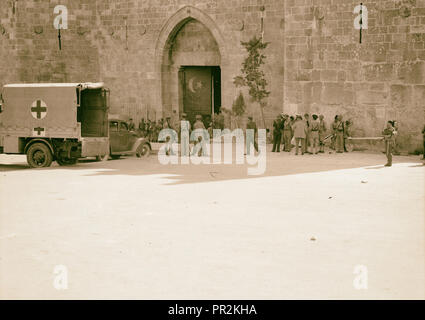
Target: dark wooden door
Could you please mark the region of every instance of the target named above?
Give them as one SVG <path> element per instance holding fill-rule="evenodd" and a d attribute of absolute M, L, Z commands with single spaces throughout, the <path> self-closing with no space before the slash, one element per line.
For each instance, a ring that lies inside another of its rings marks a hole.
<path fill-rule="evenodd" d="M 184 70 L 183 98 L 184 112 L 188 115 L 188 119 L 192 124 L 195 120 L 196 115 L 201 115 L 205 118 L 207 116 L 211 116 L 212 112 L 212 72 L 210 67 L 185 67 Z"/>

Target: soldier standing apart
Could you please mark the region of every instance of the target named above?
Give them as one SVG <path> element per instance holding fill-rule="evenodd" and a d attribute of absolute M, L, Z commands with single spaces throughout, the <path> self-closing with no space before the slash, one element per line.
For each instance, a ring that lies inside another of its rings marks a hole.
<path fill-rule="evenodd" d="M 301 151 L 303 156 L 304 154 L 305 146 L 306 134 L 308 129 L 307 128 L 306 121 L 303 120 L 301 116 L 297 115 L 295 122 L 293 126 L 295 141 L 296 147 L 296 151 L 295 155 L 298 155 L 298 151 L 300 143 L 301 143 Z"/>
<path fill-rule="evenodd" d="M 386 150 L 387 162 L 384 166 L 392 166 L 392 155 L 395 138 L 395 134 L 394 133 L 395 131 L 390 120 L 387 123 L 387 127 L 384 129 L 382 133 L 384 137 L 385 144 Z"/>
<path fill-rule="evenodd" d="M 189 155 L 189 147 L 190 131 L 191 127 L 190 122 L 185 118 L 187 117 L 186 113 L 182 113 L 180 124 L 180 128 L 179 133 L 180 137 L 181 149 L 181 156 L 184 157 L 188 157 Z"/>
<path fill-rule="evenodd" d="M 324 120 L 324 116 L 320 114 L 319 119 L 319 140 L 320 148 L 319 153 L 324 153 L 324 140 L 326 136 L 326 133 L 327 129 L 326 124 Z"/>
<path fill-rule="evenodd" d="M 282 137 L 282 120 L 280 115 L 279 114 L 275 120 L 274 119 L 273 126 L 273 147 L 272 152 L 275 152 L 280 153 L 280 145 Z"/>
<path fill-rule="evenodd" d="M 307 130 L 306 129 L 306 134 L 304 148 L 304 152 L 306 153 L 310 153 L 308 149 L 308 148 L 310 144 L 310 121 L 309 114 L 306 113 L 304 116 L 305 121 Z"/>
<path fill-rule="evenodd" d="M 421 159 L 425 159 L 425 124 L 424 127 L 422 131 L 423 137 L 423 145 L 424 149 L 423 158 Z"/>
<path fill-rule="evenodd" d="M 248 117 L 248 122 L 246 128 L 247 130 L 250 129 L 254 130 L 254 137 L 253 141 L 249 140 L 247 134 L 246 145 L 246 154 L 249 155 L 250 155 L 250 148 L 252 143 L 254 145 L 254 149 L 258 152 L 258 145 L 256 141 L 257 132 L 257 128 L 256 124 L 253 120 L 253 117 L 251 116 Z"/>
<path fill-rule="evenodd" d="M 347 120 L 346 122 L 345 120 L 344 135 L 344 151 L 346 152 L 350 152 L 354 149 L 351 148 L 353 147 L 350 139 L 352 135 L 352 129 L 351 131 L 352 126 L 352 122 L 351 120 Z"/>
<path fill-rule="evenodd" d="M 340 114 L 337 118 L 338 120 L 336 124 L 336 152 L 339 153 L 343 153 L 344 151 L 344 125 L 343 118 Z"/>
<path fill-rule="evenodd" d="M 319 138 L 320 122 L 318 121 L 318 117 L 315 113 L 312 117 L 313 119 L 310 124 L 310 137 L 309 135 L 311 152 L 313 154 L 318 154 L 319 142 Z"/>

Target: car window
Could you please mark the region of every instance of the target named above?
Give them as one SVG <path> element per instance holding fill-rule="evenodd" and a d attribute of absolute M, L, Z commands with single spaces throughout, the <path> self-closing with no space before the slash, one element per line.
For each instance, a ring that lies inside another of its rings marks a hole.
<path fill-rule="evenodd" d="M 120 131 L 128 131 L 128 128 L 127 123 L 123 122 L 121 122 L 120 125 Z"/>
<path fill-rule="evenodd" d="M 110 127 L 110 131 L 113 132 L 118 132 L 118 122 L 114 121 L 111 121 L 109 127 Z"/>

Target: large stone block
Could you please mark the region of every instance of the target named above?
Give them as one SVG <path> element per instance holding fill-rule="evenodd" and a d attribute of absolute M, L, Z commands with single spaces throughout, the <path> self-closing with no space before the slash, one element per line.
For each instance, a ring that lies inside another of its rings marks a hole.
<path fill-rule="evenodd" d="M 344 101 L 344 94 L 343 96 L 344 89 L 344 85 L 340 83 L 329 83 L 329 82 L 323 84 L 322 102 L 328 105 L 342 105 Z"/>
<path fill-rule="evenodd" d="M 407 83 L 414 84 L 421 84 L 425 83 L 425 62 L 423 61 L 419 61 L 415 62 L 407 62 L 400 66 L 398 74 L 398 78 L 403 81 Z"/>

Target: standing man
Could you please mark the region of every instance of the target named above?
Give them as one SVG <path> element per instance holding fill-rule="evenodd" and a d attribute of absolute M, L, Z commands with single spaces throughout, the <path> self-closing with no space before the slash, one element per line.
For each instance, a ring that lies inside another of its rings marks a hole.
<path fill-rule="evenodd" d="M 206 138 L 203 134 L 202 136 L 198 136 L 198 139 L 194 141 L 194 145 L 193 149 L 192 156 L 195 156 L 197 154 L 199 156 L 201 156 L 200 152 L 202 151 L 199 148 L 199 144 L 203 144 L 205 142 L 203 142 Z M 202 115 L 196 115 L 196 120 L 193 126 L 193 130 L 204 130 L 203 133 L 204 133 L 206 129 L 204 124 Z M 203 147 L 202 150 L 205 153 L 206 151 Z M 206 154 L 203 154 L 204 157 Z"/>
<path fill-rule="evenodd" d="M 319 142 L 319 138 L 320 122 L 318 121 L 318 117 L 315 113 L 312 117 L 313 119 L 310 124 L 310 137 L 309 135 L 311 152 L 313 154 L 318 154 Z"/>
<path fill-rule="evenodd" d="M 393 126 L 395 131 L 394 148 L 394 152 L 393 150 L 394 155 L 400 155 L 400 151 L 398 138 L 399 126 L 397 121 L 395 120 L 393 120 Z"/>
<path fill-rule="evenodd" d="M 280 115 L 279 114 L 275 120 L 274 119 L 273 126 L 273 147 L 272 152 L 275 152 L 280 153 L 280 145 L 282 137 L 282 120 Z"/>
<path fill-rule="evenodd" d="M 246 128 L 247 130 L 250 129 L 254 130 L 254 141 L 249 141 L 247 135 L 246 144 L 246 154 L 249 155 L 250 155 L 250 147 L 252 143 L 254 145 L 254 149 L 258 152 L 258 145 L 256 141 L 257 131 L 257 126 L 255 122 L 253 121 L 253 117 L 251 116 L 248 117 L 248 122 Z"/>
<path fill-rule="evenodd" d="M 326 133 L 327 129 L 326 124 L 324 120 L 324 116 L 320 114 L 319 119 L 319 140 L 320 148 L 319 153 L 324 153 L 324 140 L 326 136 Z"/>
<path fill-rule="evenodd" d="M 284 126 L 283 131 L 284 147 L 283 151 L 288 152 L 290 152 L 292 148 L 291 142 L 292 138 L 292 124 L 291 120 L 288 115 L 284 115 Z"/>
<path fill-rule="evenodd" d="M 306 113 L 304 116 L 305 121 L 307 130 L 306 129 L 306 134 L 304 148 L 304 152 L 307 153 L 311 153 L 308 150 L 308 148 L 310 144 L 310 121 L 309 114 Z"/>
<path fill-rule="evenodd" d="M 394 131 L 395 131 L 390 120 L 387 123 L 387 127 L 384 129 L 382 133 L 384 137 L 385 145 L 386 149 L 387 163 L 384 165 L 389 167 L 392 166 L 392 155 L 394 144 L 395 138 Z"/>
<path fill-rule="evenodd" d="M 172 125 L 171 124 L 171 117 L 166 117 L 166 119 L 164 123 L 163 124 L 163 129 L 173 129 Z"/>
<path fill-rule="evenodd" d="M 423 158 L 421 159 L 425 159 L 425 124 L 424 127 L 422 131 L 423 137 L 423 145 L 424 149 Z"/>
<path fill-rule="evenodd" d="M 301 143 L 301 151 L 303 156 L 304 154 L 307 129 L 306 121 L 303 120 L 301 116 L 297 115 L 295 122 L 293 126 L 295 141 L 296 147 L 296 151 L 295 155 L 298 155 L 298 151 L 300 143 Z"/>
<path fill-rule="evenodd" d="M 337 115 L 336 131 L 336 152 L 339 153 L 343 153 L 344 151 L 344 125 L 343 118 L 340 114 L 338 117 Z"/>
<path fill-rule="evenodd" d="M 187 117 L 186 113 L 182 113 L 181 117 L 179 135 L 180 136 L 181 154 L 182 157 L 188 157 L 189 155 L 189 147 L 190 131 L 191 127 L 190 122 L 186 119 Z"/>
<path fill-rule="evenodd" d="M 352 137 L 352 124 L 353 124 L 351 120 L 347 120 L 346 122 L 345 120 L 344 135 L 344 151 L 347 152 L 352 152 L 353 150 L 353 146 L 350 139 L 348 139 Z"/>
<path fill-rule="evenodd" d="M 139 132 L 142 137 L 146 136 L 144 135 L 145 127 L 144 119 L 142 118 L 139 123 L 138 128 Z"/>
<path fill-rule="evenodd" d="M 132 118 L 130 118 L 129 121 L 128 125 L 129 131 L 134 131 L 135 129 L 135 123 L 134 123 Z"/>
<path fill-rule="evenodd" d="M 331 145 L 331 149 L 335 151 L 336 149 L 336 141 L 337 131 L 338 119 L 338 115 L 335 115 L 334 120 L 331 127 L 332 131 Z"/>

